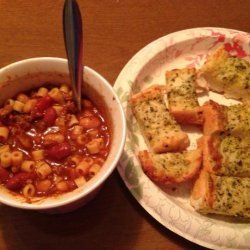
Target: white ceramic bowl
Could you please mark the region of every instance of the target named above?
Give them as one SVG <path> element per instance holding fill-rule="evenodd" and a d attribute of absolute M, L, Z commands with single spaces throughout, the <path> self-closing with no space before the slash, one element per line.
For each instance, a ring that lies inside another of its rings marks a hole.
<path fill-rule="evenodd" d="M 50 213 L 61 213 L 71 211 L 85 204 L 95 196 L 101 188 L 103 184 L 115 168 L 122 153 L 126 135 L 126 125 L 125 118 L 122 107 L 119 100 L 110 84 L 100 75 L 92 69 L 84 66 L 84 93 L 104 112 L 108 120 L 109 126 L 111 129 L 111 145 L 109 155 L 99 173 L 89 181 L 82 187 L 78 188 L 71 192 L 52 197 L 44 198 L 33 198 L 32 203 L 27 203 L 25 199 L 20 196 L 11 194 L 7 189 L 0 185 L 0 203 L 22 209 L 37 210 Z M 45 83 L 53 83 L 62 84 L 69 83 L 67 59 L 44 57 L 41 58 L 33 58 L 17 62 L 0 69 L 0 106 L 7 99 L 12 97 L 18 93 L 27 90 L 38 87 Z"/>

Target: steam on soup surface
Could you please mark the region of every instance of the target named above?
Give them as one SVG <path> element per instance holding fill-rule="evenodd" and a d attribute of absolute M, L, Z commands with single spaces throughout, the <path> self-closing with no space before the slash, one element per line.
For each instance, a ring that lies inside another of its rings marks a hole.
<path fill-rule="evenodd" d="M 67 192 L 75 189 L 83 185 L 95 175 L 98 173 L 108 155 L 109 151 L 110 133 L 105 119 L 95 106 L 92 101 L 85 97 L 82 99 L 82 112 L 78 114 L 71 90 L 66 84 L 58 87 L 48 85 L 25 93 L 19 93 L 15 98 L 7 100 L 5 104 L 0 110 L 0 185 L 4 185 L 8 189 L 29 198 L 35 196 L 48 196 Z"/>

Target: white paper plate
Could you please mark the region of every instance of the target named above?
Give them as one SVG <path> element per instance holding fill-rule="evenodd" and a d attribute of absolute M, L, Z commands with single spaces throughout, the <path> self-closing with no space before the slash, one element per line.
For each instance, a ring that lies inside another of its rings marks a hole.
<path fill-rule="evenodd" d="M 155 184 L 143 173 L 136 155 L 138 151 L 146 147 L 143 139 L 136 122 L 127 103 L 130 96 L 144 88 L 156 83 L 161 84 L 165 84 L 165 72 L 175 68 L 194 67 L 199 68 L 204 62 L 208 54 L 222 44 L 226 44 L 227 48 L 240 57 L 250 59 L 250 34 L 240 31 L 221 28 L 207 28 L 197 28 L 176 32 L 163 37 L 151 43 L 137 53 L 126 65 L 118 77 L 114 86 L 116 92 L 121 100 L 126 114 L 127 122 L 127 138 L 124 151 L 119 164 L 118 170 L 127 187 L 136 199 L 150 215 L 167 228 L 187 239 L 198 244 L 209 248 L 234 249 L 250 249 L 250 223 L 235 220 L 237 219 L 218 216 L 205 216 L 198 213 L 190 206 L 189 199 L 191 185 L 180 185 L 173 189 L 162 190 Z M 231 104 L 235 101 L 228 100 L 217 94 L 213 93 L 209 93 L 209 95 L 199 100 L 202 104 L 203 100 L 209 98 L 225 104 Z M 195 147 L 195 139 L 200 135 L 200 131 L 194 131 L 188 134 L 192 142 L 191 147 Z"/>

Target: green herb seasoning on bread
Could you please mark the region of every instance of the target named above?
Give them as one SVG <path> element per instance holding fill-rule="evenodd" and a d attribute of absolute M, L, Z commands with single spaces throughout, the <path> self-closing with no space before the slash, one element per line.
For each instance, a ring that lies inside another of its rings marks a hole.
<path fill-rule="evenodd" d="M 250 100 L 250 63 L 244 59 L 230 55 L 225 49 L 223 45 L 210 55 L 209 55 L 205 63 L 200 70 L 199 73 L 200 76 L 205 79 L 208 85 L 209 89 L 217 92 L 222 93 L 227 97 L 242 100 Z"/>
<path fill-rule="evenodd" d="M 166 80 L 168 103 L 169 109 L 171 114 L 175 117 L 176 121 L 182 124 L 202 124 L 203 122 L 202 108 L 199 106 L 198 99 L 196 92 L 196 68 L 185 68 L 183 69 L 176 69 L 166 72 Z"/>
<path fill-rule="evenodd" d="M 162 185 L 166 185 L 180 183 L 184 182 L 191 179 L 196 175 L 197 175 L 200 169 L 201 164 L 202 154 L 201 150 L 198 149 L 196 150 L 185 151 L 177 153 L 171 153 L 157 154 L 151 153 L 146 150 L 139 152 L 138 156 L 142 166 L 143 170 L 150 179 L 157 183 Z"/>
<path fill-rule="evenodd" d="M 202 171 L 193 188 L 191 196 L 191 204 L 194 208 L 197 211 L 204 214 L 217 214 L 243 217 L 250 218 L 250 178 L 246 177 L 242 178 L 229 176 L 217 176 L 209 173 L 205 171 Z"/>
<path fill-rule="evenodd" d="M 141 129 L 143 135 L 146 140 L 151 148 L 155 153 L 162 153 L 167 152 L 180 151 L 186 149 L 189 145 L 189 140 L 187 134 L 182 131 L 180 126 L 170 114 L 167 108 L 164 100 L 164 96 L 166 92 L 166 87 L 159 85 L 154 85 L 134 95 L 130 100 L 130 104 L 133 112 Z"/>

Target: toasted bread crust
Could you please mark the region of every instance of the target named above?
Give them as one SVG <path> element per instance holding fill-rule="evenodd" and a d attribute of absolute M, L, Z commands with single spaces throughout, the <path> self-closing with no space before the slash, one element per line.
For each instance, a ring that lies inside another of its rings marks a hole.
<path fill-rule="evenodd" d="M 204 135 L 210 135 L 214 133 L 221 132 L 225 130 L 227 121 L 225 114 L 224 107 L 215 102 L 211 100 L 204 104 L 202 108 L 203 110 L 204 123 L 203 124 L 203 131 Z"/>
<path fill-rule="evenodd" d="M 149 87 L 136 94 L 135 94 L 130 98 L 129 102 L 133 108 L 135 106 L 140 102 L 145 101 L 149 99 L 153 99 L 153 98 L 163 94 L 166 93 L 167 88 L 165 86 L 161 85 L 153 85 Z"/>
<path fill-rule="evenodd" d="M 188 147 L 190 142 L 188 137 L 187 134 L 182 131 L 177 132 L 173 131 L 169 131 L 168 135 L 164 138 L 161 138 L 161 140 L 155 142 L 152 148 L 155 153 L 175 152 L 180 152 L 184 150 Z"/>
<path fill-rule="evenodd" d="M 191 77 L 196 75 L 196 69 L 194 68 L 184 68 L 182 69 L 174 69 L 170 71 L 166 71 L 166 76 L 168 80 L 169 77 L 169 79 L 178 77 L 179 75 L 180 74 L 190 78 L 191 75 Z"/>
<path fill-rule="evenodd" d="M 203 108 L 201 107 L 196 107 L 192 109 L 188 110 L 179 109 L 174 107 L 170 109 L 170 113 L 171 113 L 178 123 L 183 124 L 190 124 L 199 125 L 203 124 L 204 119 L 203 114 Z"/>
<path fill-rule="evenodd" d="M 203 170 L 204 170 L 210 173 L 215 173 L 213 174 L 219 173 L 222 167 L 222 156 L 219 151 L 219 138 L 214 135 L 212 136 L 203 136 L 202 151 L 203 149 Z"/>
<path fill-rule="evenodd" d="M 201 150 L 187 151 L 181 154 L 179 153 L 168 153 L 159 155 L 155 155 L 148 152 L 148 151 L 144 150 L 139 152 L 138 156 L 141 163 L 142 168 L 144 172 L 150 179 L 159 184 L 163 185 L 167 185 L 185 182 L 193 178 L 198 172 L 200 168 L 202 155 Z"/>
<path fill-rule="evenodd" d="M 191 204 L 195 209 L 196 210 L 204 213 L 208 213 L 210 209 L 211 209 L 213 204 L 212 195 L 212 181 L 209 173 L 203 170 L 200 173 L 198 178 L 197 178 L 193 187 L 190 199 Z"/>

